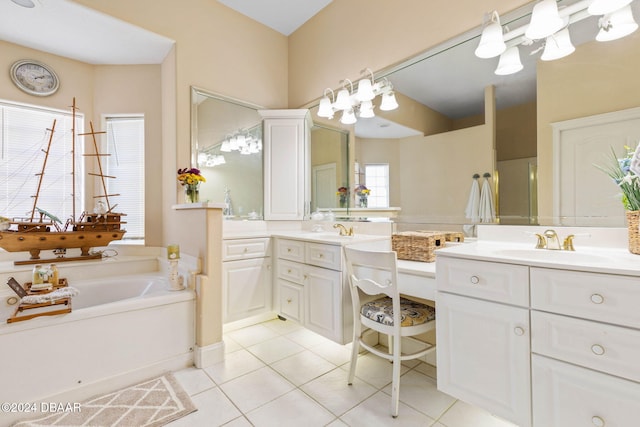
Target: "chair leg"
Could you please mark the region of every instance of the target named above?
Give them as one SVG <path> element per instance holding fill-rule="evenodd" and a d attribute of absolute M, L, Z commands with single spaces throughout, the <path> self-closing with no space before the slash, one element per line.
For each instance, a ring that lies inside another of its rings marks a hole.
<path fill-rule="evenodd" d="M 361 327 L 358 323 L 354 323 L 354 331 L 352 343 L 352 352 L 351 356 L 350 367 L 348 377 L 348 385 L 352 385 L 355 375 L 356 366 L 358 357 L 360 344 L 361 334 Z"/>
<path fill-rule="evenodd" d="M 400 387 L 401 357 L 401 339 L 393 339 L 393 357 L 392 380 L 392 405 L 391 409 L 392 417 L 395 418 L 398 416 L 399 410 L 399 391 Z"/>

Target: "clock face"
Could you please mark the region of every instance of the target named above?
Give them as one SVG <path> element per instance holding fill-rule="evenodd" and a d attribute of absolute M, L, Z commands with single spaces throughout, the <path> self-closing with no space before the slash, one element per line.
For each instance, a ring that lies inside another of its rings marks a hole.
<path fill-rule="evenodd" d="M 11 68 L 11 77 L 15 84 L 22 90 L 30 94 L 38 96 L 47 96 L 56 92 L 59 86 L 59 81 L 57 76 L 54 71 L 44 64 L 33 60 L 22 60 L 13 64 Z"/>

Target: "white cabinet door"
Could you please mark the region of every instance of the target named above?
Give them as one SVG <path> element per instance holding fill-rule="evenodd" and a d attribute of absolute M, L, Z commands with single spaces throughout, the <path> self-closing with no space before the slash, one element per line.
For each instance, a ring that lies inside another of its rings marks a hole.
<path fill-rule="evenodd" d="M 533 422 L 535 427 L 558 427 L 581 426 L 617 427 L 637 426 L 640 418 L 640 384 L 540 356 L 532 355 L 533 371 Z"/>
<path fill-rule="evenodd" d="M 224 262 L 222 267 L 223 271 L 223 322 L 230 322 L 243 319 L 251 316 L 269 312 L 272 308 L 272 298 L 271 257 L 245 260 Z"/>
<path fill-rule="evenodd" d="M 342 276 L 340 272 L 306 265 L 304 277 L 305 299 L 305 326 L 309 329 L 335 341 L 342 342 L 342 311 L 341 280 Z"/>
<path fill-rule="evenodd" d="M 450 395 L 483 408 L 494 414 L 517 424 L 521 427 L 531 427 L 530 356 L 529 333 L 529 313 L 526 309 L 439 292 L 437 296 L 437 318 L 436 323 L 437 339 L 438 389 Z"/>
<path fill-rule="evenodd" d="M 279 309 L 280 315 L 287 319 L 303 324 L 304 320 L 304 290 L 303 286 L 283 279 L 278 279 L 278 289 Z"/>
<path fill-rule="evenodd" d="M 310 192 L 309 150 L 309 137 L 308 110 L 261 110 L 260 113 L 264 118 L 264 220 L 303 220 Z"/>

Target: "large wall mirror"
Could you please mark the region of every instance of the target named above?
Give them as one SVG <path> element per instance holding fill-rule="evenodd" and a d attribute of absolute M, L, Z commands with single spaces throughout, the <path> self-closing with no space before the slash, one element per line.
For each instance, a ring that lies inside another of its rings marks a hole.
<path fill-rule="evenodd" d="M 316 124 L 312 127 L 310 144 L 311 174 L 311 212 L 318 210 L 348 208 L 350 204 L 340 204 L 340 198 L 336 193 L 340 187 L 349 188 L 349 154 L 348 132 Z"/>
<path fill-rule="evenodd" d="M 376 73 L 376 79 L 385 77 L 392 81 L 401 108 L 388 114 L 378 110 L 376 119 L 359 119 L 354 126 L 354 162 L 362 164 L 386 162 L 390 165 L 390 205 L 403 207 L 400 221 L 440 224 L 455 227 L 470 223 L 464 214 L 474 174 L 491 174 L 490 180 L 497 191 L 497 223 L 506 224 L 624 226 L 624 213 L 615 184 L 592 164 L 607 162 L 611 146 L 619 152 L 623 145 L 636 146 L 640 132 L 617 134 L 599 132 L 601 128 L 594 129 L 586 138 L 599 137 L 598 146 L 591 141 L 575 150 L 592 151 L 591 155 L 567 156 L 560 162 L 555 153 L 561 151 L 554 147 L 554 124 L 576 119 L 631 109 L 640 105 L 640 83 L 636 70 L 640 68 L 640 30 L 622 39 L 605 42 L 595 41 L 600 16 L 584 16 L 569 26 L 571 40 L 576 49 L 572 55 L 553 61 L 541 61 L 544 41 L 519 46 L 523 70 L 512 75 L 495 75 L 499 58 L 481 59 L 474 55 L 482 31 L 479 27 L 405 62 Z M 601 214 L 593 206 L 565 209 L 566 216 L 558 215 L 558 203 L 589 199 L 594 185 L 605 187 L 604 203 L 616 206 Z M 534 2 L 500 18 L 509 32 L 529 23 Z M 559 173 L 574 161 L 588 162 L 589 166 L 580 168 L 586 175 L 581 176 Z M 561 12 L 580 3 L 576 0 L 559 0 L 558 5 Z M 631 5 L 634 16 L 640 20 L 640 2 L 636 0 Z M 589 185 L 565 185 L 559 178 Z M 581 195 L 562 193 L 564 187 Z M 495 117 L 485 108 L 495 108 Z M 312 108 L 314 120 L 317 108 Z"/>
<path fill-rule="evenodd" d="M 244 102 L 214 94 L 192 86 L 191 93 L 192 109 L 191 113 L 192 129 L 192 164 L 199 168 L 207 181 L 201 188 L 200 198 L 204 201 L 220 202 L 225 201 L 228 205 L 224 215 L 228 219 L 261 219 L 263 214 L 263 168 L 262 145 L 262 119 L 258 112 L 260 107 Z"/>

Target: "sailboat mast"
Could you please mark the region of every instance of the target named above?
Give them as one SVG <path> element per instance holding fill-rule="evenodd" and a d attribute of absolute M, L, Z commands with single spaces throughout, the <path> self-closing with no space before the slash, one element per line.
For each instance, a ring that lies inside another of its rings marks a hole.
<path fill-rule="evenodd" d="M 50 133 L 48 144 L 45 153 L 45 158 L 42 167 L 41 171 L 38 175 L 39 175 L 39 179 L 36 193 L 34 197 L 34 201 L 33 206 L 31 213 L 30 221 L 33 222 L 34 218 L 40 191 L 48 158 L 50 151 L 56 124 L 56 119 L 54 119 L 51 129 L 47 129 L 51 132 Z"/>
<path fill-rule="evenodd" d="M 75 129 L 76 123 L 76 100 L 73 96 L 72 111 L 72 125 L 71 129 L 72 137 L 72 144 L 71 148 L 72 160 L 72 170 L 71 174 L 72 178 L 72 221 L 75 222 L 76 220 L 76 190 L 75 167 L 75 160 L 76 162 L 75 153 L 76 133 Z"/>

